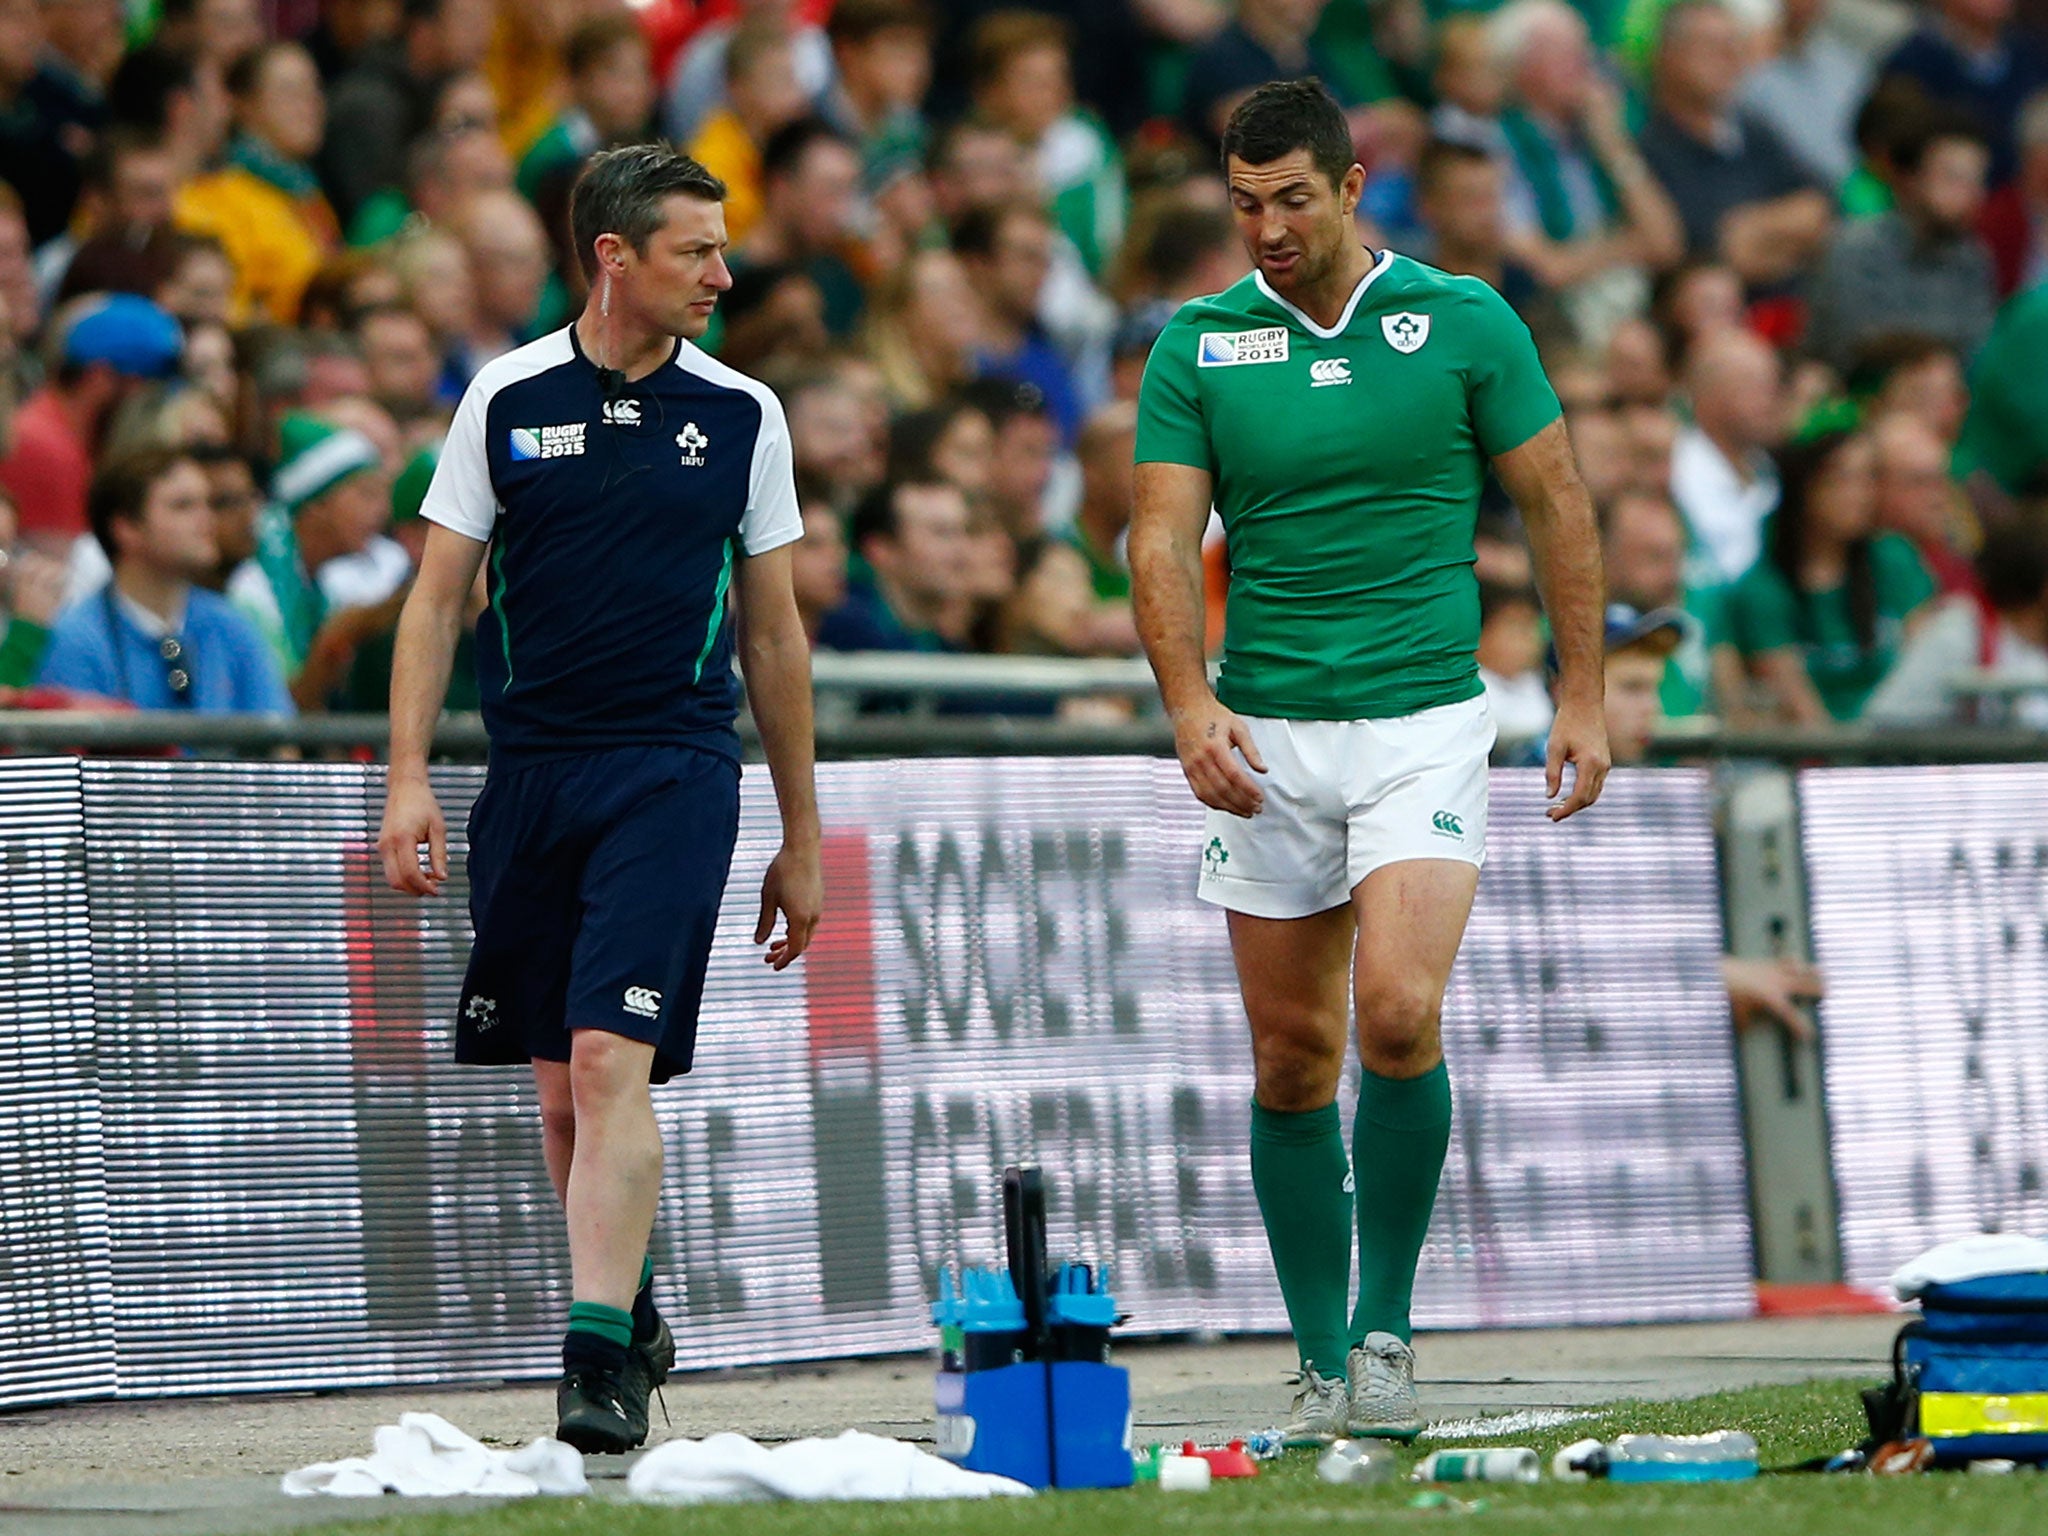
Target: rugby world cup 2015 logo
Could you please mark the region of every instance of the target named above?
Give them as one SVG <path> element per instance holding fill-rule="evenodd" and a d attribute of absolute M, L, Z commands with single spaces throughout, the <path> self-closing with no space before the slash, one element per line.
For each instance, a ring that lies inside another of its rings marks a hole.
<path fill-rule="evenodd" d="M 512 428 L 509 434 L 509 453 L 513 461 L 543 460 L 584 454 L 587 423 L 578 422 L 549 426 Z"/>

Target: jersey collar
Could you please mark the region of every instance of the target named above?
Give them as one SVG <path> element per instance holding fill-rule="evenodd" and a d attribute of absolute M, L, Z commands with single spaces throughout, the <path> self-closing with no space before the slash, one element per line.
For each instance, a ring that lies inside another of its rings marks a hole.
<path fill-rule="evenodd" d="M 1390 266 L 1393 256 L 1391 248 L 1383 248 L 1375 262 L 1358 282 L 1335 325 L 1327 328 L 1319 324 L 1299 308 L 1272 289 L 1261 271 L 1254 270 L 1253 281 L 1263 295 L 1298 321 L 1313 334 L 1324 339 L 1333 338 L 1343 333 L 1349 326 L 1359 302 L 1367 290 Z"/>

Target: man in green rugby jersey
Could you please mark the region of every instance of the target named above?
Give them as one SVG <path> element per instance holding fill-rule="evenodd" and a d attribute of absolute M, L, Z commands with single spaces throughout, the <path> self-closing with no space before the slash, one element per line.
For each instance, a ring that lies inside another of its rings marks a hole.
<path fill-rule="evenodd" d="M 1409 1302 L 1449 1139 L 1452 1101 L 1439 1038 L 1441 1005 L 1484 862 L 1490 722 L 1475 661 L 1480 612 L 1472 566 L 1476 509 L 1489 464 L 1525 518 L 1562 668 L 1547 764 L 1554 821 L 1593 803 L 1610 765 L 1602 711 L 1602 586 L 1595 523 L 1553 394 L 1526 328 L 1490 286 L 1362 245 L 1353 218 L 1364 182 L 1340 108 L 1316 81 L 1261 86 L 1234 113 L 1222 142 L 1229 195 L 1255 271 L 1223 293 L 1183 305 L 1153 348 L 1141 392 L 1131 553 L 1137 618 L 1192 790 L 1210 810 L 1200 847 L 1202 897 L 1224 907 L 1253 1041 L 1252 1176 L 1302 1365 L 1288 1441 L 1321 1444 L 1344 1434 L 1411 1438 L 1419 1429 Z M 1220 685 L 1212 692 L 1204 661 L 1200 548 L 1212 505 L 1224 522 L 1230 573 Z M 1348 1158 L 1335 1101 L 1354 1012 L 1363 1072 Z M 1361 1288 L 1349 1294 L 1354 1202 Z"/>

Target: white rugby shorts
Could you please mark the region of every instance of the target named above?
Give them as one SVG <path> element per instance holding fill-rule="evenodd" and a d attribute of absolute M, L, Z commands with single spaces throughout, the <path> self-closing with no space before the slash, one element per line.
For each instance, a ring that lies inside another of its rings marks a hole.
<path fill-rule="evenodd" d="M 1210 903 L 1255 916 L 1282 919 L 1300 918 L 1348 903 L 1352 890 L 1372 872 L 1388 864 L 1415 859 L 1450 859 L 1482 867 L 1485 861 L 1489 755 L 1497 733 L 1483 695 L 1399 718 L 1326 722 L 1243 716 L 1269 772 L 1251 775 L 1264 791 L 1264 811 L 1249 819 L 1210 809 L 1202 835 L 1200 897 Z"/>

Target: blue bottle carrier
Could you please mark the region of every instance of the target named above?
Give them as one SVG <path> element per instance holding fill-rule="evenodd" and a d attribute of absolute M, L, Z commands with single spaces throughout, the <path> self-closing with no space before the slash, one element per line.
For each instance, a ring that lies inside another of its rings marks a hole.
<path fill-rule="evenodd" d="M 1075 1262 L 1047 1268 L 1044 1185 L 1037 1168 L 1010 1168 L 1004 1176 L 1009 1268 L 964 1270 L 956 1283 L 951 1271 L 941 1270 L 932 1316 L 941 1333 L 942 1365 L 935 1382 L 938 1454 L 970 1470 L 1006 1476 L 1038 1489 L 1127 1487 L 1133 1480 L 1130 1391 L 1127 1371 L 1109 1363 L 1110 1331 L 1119 1319 L 1104 1278 Z"/>

